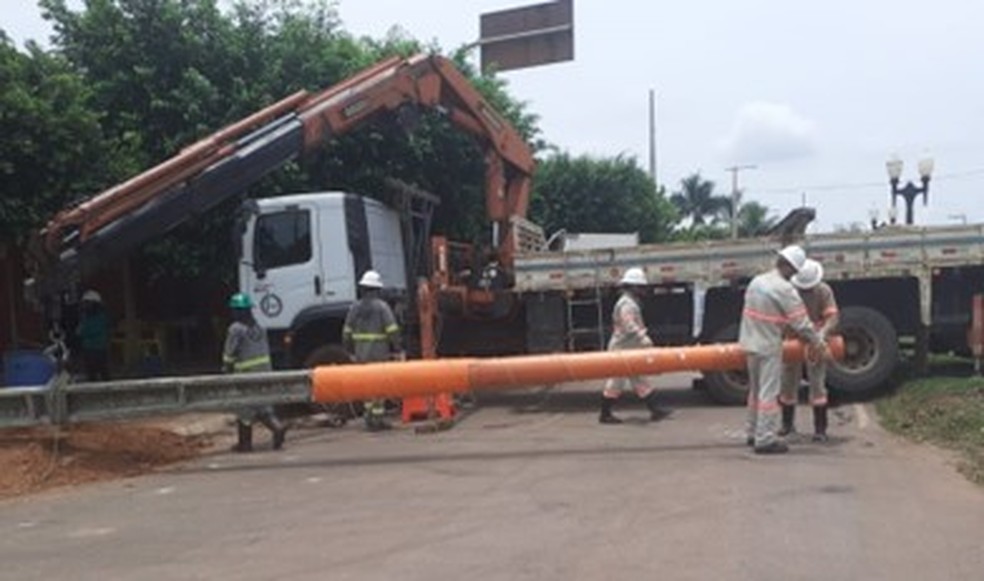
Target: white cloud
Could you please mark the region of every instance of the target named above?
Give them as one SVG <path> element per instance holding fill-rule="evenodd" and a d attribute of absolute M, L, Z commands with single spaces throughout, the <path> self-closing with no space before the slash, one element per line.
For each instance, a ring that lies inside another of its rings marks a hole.
<path fill-rule="evenodd" d="M 751 162 L 780 161 L 806 157 L 812 154 L 815 148 L 815 124 L 809 119 L 798 114 L 788 105 L 779 103 L 761 102 L 752 102 L 744 105 L 739 111 L 729 133 L 718 141 L 717 145 L 720 152 L 731 160 Z"/>

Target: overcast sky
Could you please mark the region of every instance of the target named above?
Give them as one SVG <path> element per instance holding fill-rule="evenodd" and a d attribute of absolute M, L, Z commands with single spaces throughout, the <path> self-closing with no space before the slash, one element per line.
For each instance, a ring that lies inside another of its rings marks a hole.
<path fill-rule="evenodd" d="M 730 190 L 730 175 L 723 169 L 734 164 L 755 164 L 757 168 L 740 173 L 747 198 L 761 201 L 781 213 L 799 205 L 805 192 L 807 203 L 817 208 L 820 231 L 851 221 L 866 221 L 872 208 L 884 215 L 890 200 L 884 163 L 895 152 L 906 162 L 903 178 L 917 179 L 916 161 L 930 155 L 937 162 L 928 208 L 916 207 L 916 223 L 954 224 L 962 214 L 972 221 L 984 221 L 984 3 L 973 0 L 830 0 L 810 3 L 784 0 L 696 0 L 665 2 L 618 0 L 575 0 L 575 61 L 505 73 L 513 94 L 531 105 L 549 142 L 575 153 L 635 155 L 643 167 L 648 167 L 648 89 L 658 92 L 658 176 L 673 191 L 682 177 L 698 170 L 717 183 L 722 194 Z M 396 24 L 423 41 L 435 40 L 449 49 L 477 38 L 480 13 L 527 4 L 512 0 L 340 0 L 337 7 L 346 26 L 354 34 L 380 36 Z M 19 43 L 28 38 L 44 40 L 49 33 L 32 0 L 2 0 L 4 7 L 0 26 Z"/>

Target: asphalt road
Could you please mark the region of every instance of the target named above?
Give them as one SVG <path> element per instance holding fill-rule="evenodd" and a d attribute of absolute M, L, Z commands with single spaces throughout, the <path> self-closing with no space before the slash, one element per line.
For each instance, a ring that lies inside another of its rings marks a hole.
<path fill-rule="evenodd" d="M 291 579 L 372 580 L 551 579 L 910 580 L 984 578 L 984 492 L 962 479 L 942 452 L 898 441 L 880 430 L 861 405 L 845 406 L 831 418 L 833 441 L 825 446 L 800 441 L 786 457 L 754 457 L 743 444 L 741 409 L 708 406 L 699 394 L 681 388 L 663 396 L 678 410 L 672 419 L 649 425 L 637 404 L 622 406 L 626 426 L 596 424 L 595 393 L 577 387 L 485 399 L 451 431 L 419 436 L 408 430 L 366 435 L 355 427 L 293 431 L 286 451 L 236 455 L 221 452 L 159 474 L 0 502 L 0 578 L 22 580 Z M 799 427 L 809 426 L 808 409 L 800 408 Z"/>

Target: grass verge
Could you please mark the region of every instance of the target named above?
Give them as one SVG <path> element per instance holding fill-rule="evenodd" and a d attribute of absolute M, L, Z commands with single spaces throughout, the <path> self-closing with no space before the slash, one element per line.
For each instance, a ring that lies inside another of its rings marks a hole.
<path fill-rule="evenodd" d="M 894 394 L 877 402 L 876 406 L 883 425 L 889 430 L 919 442 L 927 442 L 960 452 L 959 470 L 977 484 L 984 484 L 984 377 L 936 377 L 911 379 L 901 385 Z"/>

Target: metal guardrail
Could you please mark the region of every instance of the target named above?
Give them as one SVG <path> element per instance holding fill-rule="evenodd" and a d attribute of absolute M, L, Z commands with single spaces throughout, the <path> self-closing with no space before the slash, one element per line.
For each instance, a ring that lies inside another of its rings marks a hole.
<path fill-rule="evenodd" d="M 18 427 L 31 426 L 48 422 L 51 390 L 46 386 L 37 387 L 19 387 L 0 389 L 0 427 Z"/>
<path fill-rule="evenodd" d="M 0 389 L 0 428 L 124 419 L 146 416 L 177 414 L 196 411 L 229 411 L 256 406 L 311 402 L 310 378 L 307 370 L 250 374 L 177 377 L 71 384 L 64 374 L 58 375 L 46 386 Z"/>

